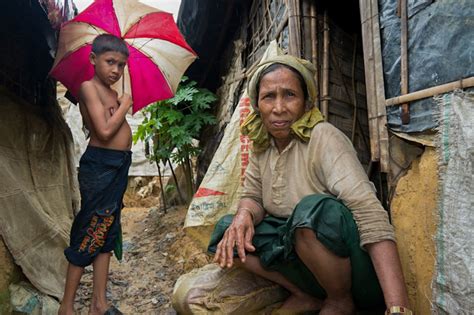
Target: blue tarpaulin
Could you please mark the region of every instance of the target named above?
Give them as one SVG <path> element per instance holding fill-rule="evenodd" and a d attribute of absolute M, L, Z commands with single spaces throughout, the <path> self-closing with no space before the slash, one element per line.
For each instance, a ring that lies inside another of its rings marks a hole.
<path fill-rule="evenodd" d="M 474 0 L 444 0 L 440 1 L 424 0 L 408 0 L 408 53 L 409 93 L 469 77 L 474 76 Z M 400 34 L 400 19 L 397 15 L 398 0 L 379 0 L 379 10 L 382 40 L 382 50 L 386 99 L 400 95 Z M 436 128 L 436 120 L 433 114 L 437 105 L 432 98 L 429 98 L 410 103 L 410 123 L 406 125 L 401 124 L 400 114 L 401 110 L 400 106 L 392 106 L 387 108 L 388 124 L 392 130 L 406 132 L 420 132 Z"/>

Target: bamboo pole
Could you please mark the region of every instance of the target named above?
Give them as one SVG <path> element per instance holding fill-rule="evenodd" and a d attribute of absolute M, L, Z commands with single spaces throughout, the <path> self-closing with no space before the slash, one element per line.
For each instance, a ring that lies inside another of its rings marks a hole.
<path fill-rule="evenodd" d="M 408 93 L 408 27 L 407 4 L 407 0 L 399 0 L 400 9 L 401 37 L 401 94 L 403 95 Z M 410 120 L 409 106 L 408 102 L 402 105 L 401 118 L 403 124 L 408 124 Z"/>
<path fill-rule="evenodd" d="M 178 180 L 174 171 L 173 166 L 170 159 L 168 157 L 167 161 L 170 167 L 174 181 L 175 182 L 179 197 L 180 201 L 180 204 L 184 204 L 185 202 L 185 200 L 181 191 Z"/>
<path fill-rule="evenodd" d="M 300 17 L 299 8 L 299 0 L 287 0 L 289 21 L 288 20 L 289 36 L 289 54 L 297 57 L 301 57 L 301 31 L 299 17 Z"/>
<path fill-rule="evenodd" d="M 312 58 L 312 54 L 311 33 L 311 25 L 312 21 L 311 12 L 311 8 L 310 1 L 308 0 L 302 0 L 303 26 L 303 41 L 302 39 L 303 47 L 303 55 L 304 59 L 309 60 Z"/>
<path fill-rule="evenodd" d="M 379 19 L 378 0 L 371 0 L 372 21 L 373 46 L 375 89 L 376 98 L 377 122 L 377 126 L 379 142 L 380 160 L 380 168 L 382 172 L 390 174 L 389 138 L 387 126 L 387 122 L 386 109 L 384 105 L 385 101 L 385 94 L 383 70 L 382 54 Z"/>
<path fill-rule="evenodd" d="M 162 175 L 161 172 L 161 168 L 157 159 L 155 159 L 155 162 L 158 169 L 158 173 L 159 177 L 161 194 L 162 198 L 163 206 L 163 210 L 166 215 L 167 212 L 167 206 L 166 197 L 163 185 Z"/>
<path fill-rule="evenodd" d="M 429 88 L 392 98 L 386 100 L 385 106 L 392 106 L 401 104 L 411 102 L 422 99 L 432 97 L 436 95 L 447 93 L 457 89 L 462 89 L 467 88 L 474 87 L 474 76 L 471 77 Z"/>
<path fill-rule="evenodd" d="M 288 23 L 289 19 L 288 15 L 289 15 L 287 10 L 285 10 L 284 16 L 282 20 L 278 26 L 276 31 L 274 40 L 275 39 L 279 38 L 280 35 L 283 30 Z"/>
<path fill-rule="evenodd" d="M 301 2 L 302 0 L 294 0 L 295 10 L 296 16 L 295 14 L 296 34 L 296 40 L 295 42 L 298 53 L 296 56 L 298 57 L 302 57 L 302 42 L 301 38 L 302 34 L 302 28 L 301 19 L 302 15 Z"/>
<path fill-rule="evenodd" d="M 316 97 L 315 101 L 318 108 L 320 108 L 319 98 L 320 80 L 319 74 L 318 49 L 318 39 L 317 22 L 317 18 L 316 3 L 312 0 L 310 9 L 311 21 L 311 30 L 312 58 L 312 62 L 316 70 L 315 74 L 316 90 Z"/>
<path fill-rule="evenodd" d="M 323 40 L 323 58 L 322 81 L 322 112 L 325 120 L 328 121 L 329 103 L 329 53 L 330 39 L 328 17 L 327 10 L 325 10 L 324 15 L 324 20 L 323 18 L 324 23 Z"/>
<path fill-rule="evenodd" d="M 352 83 L 352 92 L 354 110 L 353 111 L 353 118 L 351 134 L 351 142 L 354 143 L 356 133 L 357 113 L 358 113 L 356 84 L 355 75 L 356 60 L 357 48 L 357 38 L 358 40 L 357 33 L 353 35 L 354 44 L 353 48 L 352 65 L 352 69 L 351 73 L 352 77 L 351 83 Z M 361 136 L 363 137 L 363 133 Z M 343 76 L 342 79 L 343 81 Z"/>

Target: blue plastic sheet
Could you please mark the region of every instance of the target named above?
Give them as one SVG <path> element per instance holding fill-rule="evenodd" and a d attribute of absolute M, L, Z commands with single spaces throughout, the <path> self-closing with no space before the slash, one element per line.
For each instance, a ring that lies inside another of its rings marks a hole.
<path fill-rule="evenodd" d="M 408 0 L 408 52 L 409 92 L 412 92 L 473 76 L 474 72 L 474 0 L 441 0 L 437 1 L 427 0 Z M 385 85 L 386 99 L 400 95 L 400 19 L 397 15 L 398 0 L 379 0 L 379 9 L 382 40 L 382 49 Z M 422 132 L 436 127 L 436 121 L 433 114 L 437 104 L 430 98 L 410 103 L 410 123 L 406 125 L 401 124 L 399 105 L 387 108 L 388 124 L 392 130 L 406 132 Z"/>

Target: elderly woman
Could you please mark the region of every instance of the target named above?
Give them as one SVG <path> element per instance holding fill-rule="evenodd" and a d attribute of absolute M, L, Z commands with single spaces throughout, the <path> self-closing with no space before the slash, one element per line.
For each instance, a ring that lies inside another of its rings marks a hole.
<path fill-rule="evenodd" d="M 320 314 L 353 314 L 356 308 L 370 308 L 386 304 L 388 314 L 409 314 L 407 295 L 394 237 L 394 233 L 387 214 L 376 197 L 374 187 L 368 179 L 349 140 L 338 129 L 323 121 L 323 117 L 314 105 L 316 90 L 314 79 L 314 67 L 309 62 L 290 56 L 276 56 L 259 65 L 248 86 L 250 99 L 255 110 L 243 124 L 242 131 L 253 140 L 253 151 L 245 176 L 243 193 L 236 214 L 223 217 L 217 224 L 208 249 L 215 254 L 215 261 L 222 267 L 231 267 L 235 263 L 286 288 L 291 294 L 280 308 L 292 311 L 320 310 Z"/>

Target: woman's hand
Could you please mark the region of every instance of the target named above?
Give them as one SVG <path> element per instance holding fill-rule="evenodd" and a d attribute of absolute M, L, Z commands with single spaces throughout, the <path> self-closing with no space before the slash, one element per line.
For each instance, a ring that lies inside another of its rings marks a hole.
<path fill-rule="evenodd" d="M 233 264 L 233 253 L 234 247 L 237 247 L 238 255 L 243 264 L 245 262 L 246 256 L 245 251 L 253 252 L 256 248 L 252 245 L 252 241 L 254 234 L 254 225 L 252 213 L 247 209 L 239 209 L 234 217 L 232 222 L 224 234 L 222 239 L 217 246 L 217 250 L 213 261 L 216 262 L 223 268 L 225 267 L 230 268 Z"/>

